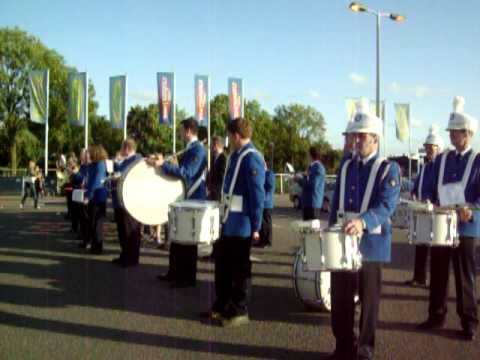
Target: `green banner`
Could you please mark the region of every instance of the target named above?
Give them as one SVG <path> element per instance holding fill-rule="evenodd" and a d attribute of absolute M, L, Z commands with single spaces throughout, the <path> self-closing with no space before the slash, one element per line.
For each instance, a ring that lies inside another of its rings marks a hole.
<path fill-rule="evenodd" d="M 111 124 L 113 128 L 122 129 L 124 128 L 126 120 L 126 76 L 117 76 L 115 77 L 110 77 L 110 118 Z"/>
<path fill-rule="evenodd" d="M 69 97 L 68 120 L 72 125 L 81 126 L 85 126 L 86 114 L 87 88 L 87 78 L 86 73 L 69 73 Z"/>
<path fill-rule="evenodd" d="M 410 134 L 410 117 L 409 104 L 394 104 L 395 108 L 396 116 L 396 133 L 397 139 L 403 142 L 408 141 Z"/>
<path fill-rule="evenodd" d="M 49 74 L 48 70 L 35 70 L 30 73 L 29 80 L 30 104 L 30 120 L 33 122 L 44 124 L 48 121 L 48 96 L 49 78 Z"/>

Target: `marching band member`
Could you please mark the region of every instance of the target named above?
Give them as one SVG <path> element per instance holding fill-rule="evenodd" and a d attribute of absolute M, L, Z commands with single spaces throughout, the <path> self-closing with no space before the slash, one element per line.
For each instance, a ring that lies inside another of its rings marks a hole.
<path fill-rule="evenodd" d="M 250 253 L 252 242 L 258 242 L 260 238 L 259 232 L 261 227 L 265 193 L 264 189 L 265 179 L 265 170 L 263 157 L 255 148 L 251 142 L 252 129 L 249 120 L 238 118 L 228 123 L 227 128 L 230 143 L 233 149 L 228 161 L 224 182 L 222 200 L 225 208 L 222 220 L 223 224 L 221 237 L 217 243 L 215 262 L 215 281 L 216 299 L 211 311 L 207 313 L 210 318 L 220 320 L 225 328 L 243 325 L 249 323 L 248 306 L 251 289 L 251 268 Z"/>
<path fill-rule="evenodd" d="M 358 273 L 337 271 L 331 273 L 331 321 L 333 333 L 336 339 L 336 347 L 331 359 L 372 359 L 374 354 L 375 333 L 380 301 L 382 270 L 382 264 L 390 261 L 391 253 L 391 228 L 390 217 L 393 213 L 399 197 L 400 187 L 399 168 L 397 164 L 378 156 L 379 142 L 382 132 L 383 125 L 380 119 L 370 114 L 366 107 L 357 110 L 352 126 L 347 131 L 355 135 L 356 149 L 356 157 L 345 160 L 338 173 L 329 222 L 330 224 L 341 223 L 345 217 L 344 230 L 347 235 L 361 236 L 360 247 L 363 263 Z M 357 341 L 354 331 L 354 321 L 355 309 L 354 298 L 358 281 L 361 305 L 360 333 Z"/>
<path fill-rule="evenodd" d="M 102 145 L 90 145 L 88 152 L 90 156 L 91 164 L 89 165 L 87 178 L 86 189 L 84 196 L 84 203 L 88 208 L 88 218 L 89 222 L 88 239 L 91 244 L 90 252 L 93 254 L 100 254 L 103 252 L 104 224 L 106 216 L 106 204 L 108 193 L 104 185 L 105 180 L 107 176 L 106 165 L 105 161 L 109 157 Z M 83 247 L 88 246 L 85 242 Z"/>
<path fill-rule="evenodd" d="M 197 137 L 198 131 L 198 126 L 195 118 L 189 118 L 182 121 L 182 137 L 187 144 L 186 151 L 181 158 L 178 166 L 165 161 L 161 154 L 157 159 L 146 161 L 151 165 L 162 168 L 165 174 L 180 177 L 184 179 L 187 190 L 186 199 L 206 200 L 205 172 L 207 167 L 207 151 Z M 170 247 L 169 265 L 169 269 L 167 274 L 158 275 L 157 279 L 171 281 L 171 288 L 184 288 L 196 285 L 197 260 L 198 250 L 197 245 L 189 245 L 172 243 Z"/>
<path fill-rule="evenodd" d="M 467 340 L 475 340 L 478 321 L 475 278 L 476 274 L 475 263 L 475 241 L 480 235 L 480 215 L 478 211 L 473 211 L 471 207 L 478 207 L 480 200 L 480 158 L 471 147 L 472 139 L 477 129 L 477 120 L 471 116 L 463 112 L 464 102 L 463 97 L 455 97 L 454 102 L 454 111 L 450 116 L 447 129 L 450 135 L 450 140 L 455 150 L 444 152 L 435 159 L 434 168 L 434 181 L 429 190 L 434 196 L 435 203 L 441 206 L 458 208 L 457 212 L 458 218 L 459 246 L 454 248 L 448 247 L 432 247 L 431 252 L 429 315 L 427 320 L 419 325 L 419 329 L 432 329 L 444 327 L 447 310 L 446 302 L 448 290 L 449 266 L 452 259 L 454 269 L 456 288 L 457 313 L 461 319 L 462 335 Z"/>
<path fill-rule="evenodd" d="M 412 196 L 415 200 L 422 201 L 428 201 L 433 202 L 433 195 L 426 190 L 432 186 L 427 184 L 434 181 L 434 176 L 433 169 L 434 159 L 441 150 L 443 146 L 443 139 L 438 135 L 438 131 L 437 127 L 432 125 L 428 135 L 424 143 L 425 153 L 426 151 L 425 163 L 422 167 L 419 174 L 416 179 L 412 191 Z M 415 262 L 413 279 L 409 280 L 405 282 L 406 285 L 426 287 L 427 269 L 427 261 L 429 250 L 429 246 L 425 245 L 415 245 Z"/>
<path fill-rule="evenodd" d="M 115 183 L 112 187 L 112 204 L 114 211 L 114 217 L 117 225 L 117 229 L 121 251 L 119 257 L 112 260 L 113 263 L 122 267 L 138 266 L 139 261 L 141 237 L 141 224 L 136 220 L 120 205 L 117 194 Z M 134 163 L 142 157 L 136 153 L 136 143 L 131 137 L 122 142 L 121 149 L 121 160 L 114 163 L 114 173 L 119 176 L 123 173 Z"/>
<path fill-rule="evenodd" d="M 214 201 L 220 201 L 221 197 L 223 178 L 225 172 L 226 162 L 227 157 L 224 152 L 224 148 L 223 139 L 218 136 L 213 136 L 211 142 L 212 156 L 211 167 L 208 174 L 207 179 L 208 195 L 208 199 Z"/>
<path fill-rule="evenodd" d="M 268 169 L 266 162 L 265 164 L 265 185 L 264 183 L 265 199 L 263 212 L 262 219 L 262 224 L 260 232 L 260 241 L 255 244 L 254 242 L 253 246 L 263 248 L 272 246 L 272 212 L 274 204 L 273 201 L 275 189 L 275 174 L 272 170 Z"/>
<path fill-rule="evenodd" d="M 317 147 L 312 146 L 309 150 L 309 154 L 311 161 L 311 163 L 308 168 L 306 177 L 301 177 L 296 179 L 297 183 L 301 186 L 302 190 L 301 200 L 303 220 L 320 219 L 321 211 L 323 205 L 325 178 L 325 169 L 320 160 L 320 153 Z"/>

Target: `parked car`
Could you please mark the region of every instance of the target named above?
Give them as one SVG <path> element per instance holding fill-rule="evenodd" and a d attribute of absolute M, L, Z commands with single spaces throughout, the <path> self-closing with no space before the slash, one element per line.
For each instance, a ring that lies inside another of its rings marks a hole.
<path fill-rule="evenodd" d="M 292 203 L 294 208 L 301 209 L 301 197 L 302 189 L 300 185 L 294 179 L 305 175 L 299 173 L 295 177 L 293 176 L 288 179 L 289 197 Z M 326 212 L 330 212 L 330 205 L 333 195 L 335 187 L 335 176 L 331 177 L 327 176 L 325 184 L 323 205 L 322 206 L 322 211 Z"/>

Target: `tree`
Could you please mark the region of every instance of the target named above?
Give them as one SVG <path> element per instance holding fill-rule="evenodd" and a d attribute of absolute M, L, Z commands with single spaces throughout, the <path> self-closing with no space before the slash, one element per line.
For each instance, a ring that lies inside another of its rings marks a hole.
<path fill-rule="evenodd" d="M 64 152 L 79 149 L 83 143 L 83 133 L 76 130 L 66 123 L 68 99 L 68 85 L 67 80 L 69 71 L 75 71 L 75 68 L 67 66 L 62 56 L 55 51 L 46 47 L 35 37 L 18 28 L 2 28 L 0 32 L 0 120 L 5 125 L 1 128 L 3 143 L 8 148 L 10 166 L 15 170 L 19 162 L 17 155 L 19 143 L 28 139 L 33 140 L 32 135 L 36 138 L 39 144 L 44 142 L 37 139 L 44 137 L 43 128 L 28 123 L 29 115 L 29 103 L 28 78 L 32 69 L 50 69 L 50 77 L 49 118 L 50 138 L 49 144 L 50 152 Z M 89 117 L 94 118 L 98 106 L 94 100 L 95 92 L 92 82 L 89 86 Z"/>

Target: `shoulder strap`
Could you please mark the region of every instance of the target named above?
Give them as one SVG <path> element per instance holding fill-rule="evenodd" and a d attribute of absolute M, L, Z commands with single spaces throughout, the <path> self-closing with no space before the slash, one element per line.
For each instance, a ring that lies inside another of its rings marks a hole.
<path fill-rule="evenodd" d="M 444 175 L 446 159 L 449 152 L 448 150 L 441 154 L 441 159 L 439 173 L 438 181 L 437 186 L 437 192 L 440 193 L 440 190 L 443 185 Z"/>
<path fill-rule="evenodd" d="M 418 187 L 418 200 L 421 201 L 422 201 L 422 192 L 424 176 L 426 165 L 425 163 L 422 167 L 421 171 L 420 176 Z"/>
<path fill-rule="evenodd" d="M 344 205 L 345 194 L 346 176 L 347 170 L 349 165 L 352 160 L 348 159 L 349 160 L 346 160 L 342 167 L 340 175 L 340 182 L 339 186 L 340 188 L 338 212 L 343 218 L 344 212 L 345 214 Z"/>
<path fill-rule="evenodd" d="M 232 199 L 232 195 L 235 187 L 241 163 L 246 155 L 250 153 L 257 152 L 254 148 L 250 148 L 246 150 L 245 150 L 239 157 L 235 167 L 234 173 L 231 181 L 229 190 L 228 195 L 228 203 L 224 213 L 224 217 L 222 221 L 224 224 L 228 218 L 230 208 Z M 223 198 L 223 193 L 222 196 Z"/>
<path fill-rule="evenodd" d="M 477 153 L 472 149 L 471 153 L 468 160 L 467 165 L 464 172 L 462 179 L 462 185 L 463 189 L 465 189 L 469 179 L 471 173 L 472 167 L 477 155 Z"/>
<path fill-rule="evenodd" d="M 364 212 L 368 210 L 368 205 L 370 201 L 373 189 L 378 172 L 381 165 L 386 159 L 382 157 L 378 157 L 372 166 L 365 191 L 362 201 L 360 212 Z"/>

